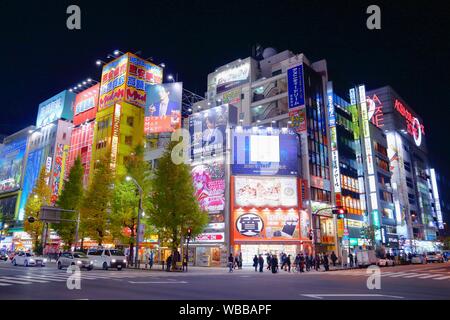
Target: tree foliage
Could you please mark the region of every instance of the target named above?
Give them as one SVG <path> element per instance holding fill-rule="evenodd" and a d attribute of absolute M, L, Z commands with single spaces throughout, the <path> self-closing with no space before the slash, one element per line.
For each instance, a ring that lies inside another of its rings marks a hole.
<path fill-rule="evenodd" d="M 145 203 L 150 213 L 150 222 L 159 230 L 160 242 L 169 244 L 174 251 L 179 246 L 183 235 L 187 234 L 187 228 L 192 228 L 192 237 L 202 232 L 208 221 L 207 213 L 201 209 L 195 197 L 190 167 L 183 163 L 178 165 L 174 164 L 171 159 L 171 152 L 177 142 L 171 142 L 162 156 L 159 160 L 154 175 L 152 196 L 149 203 Z"/>
<path fill-rule="evenodd" d="M 63 209 L 79 211 L 83 197 L 83 168 L 80 157 L 78 155 L 70 171 L 67 181 L 65 181 L 63 190 L 57 202 L 57 206 Z M 52 228 L 56 231 L 65 244 L 70 248 L 74 240 L 76 229 L 76 222 L 61 222 L 59 223 L 52 224 Z M 77 212 L 64 212 L 61 217 L 65 219 L 76 220 L 78 215 Z"/>
<path fill-rule="evenodd" d="M 361 233 L 362 237 L 368 240 L 371 246 L 374 246 L 376 243 L 376 233 L 380 228 L 376 226 L 372 225 L 369 225 L 362 228 L 361 229 Z"/>
<path fill-rule="evenodd" d="M 33 241 L 33 250 L 39 253 L 42 249 L 40 245 L 40 241 L 41 237 L 43 231 L 44 223 L 38 220 L 40 210 L 41 206 L 46 206 L 50 204 L 51 194 L 51 189 L 48 182 L 50 176 L 43 165 L 40 171 L 38 178 L 32 191 L 29 195 L 27 201 L 25 208 L 24 231 L 29 234 Z M 31 216 L 35 221 L 31 223 L 28 220 Z"/>
<path fill-rule="evenodd" d="M 81 226 L 84 231 L 83 235 L 91 237 L 101 245 L 106 237 L 108 236 L 108 217 L 111 207 L 111 201 L 113 194 L 113 173 L 110 166 L 110 158 L 105 158 L 97 161 L 94 167 L 92 180 L 84 197 L 80 208 Z"/>

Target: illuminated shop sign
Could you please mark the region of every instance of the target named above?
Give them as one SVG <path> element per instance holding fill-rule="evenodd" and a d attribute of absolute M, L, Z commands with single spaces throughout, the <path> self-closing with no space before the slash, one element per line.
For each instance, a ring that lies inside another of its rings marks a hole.
<path fill-rule="evenodd" d="M 296 66 L 292 67 L 287 70 L 288 90 L 288 108 L 290 109 L 301 106 L 305 104 L 304 84 L 303 71 L 303 65 L 301 64 Z"/>
<path fill-rule="evenodd" d="M 213 79 L 213 83 L 216 87 L 216 93 L 218 94 L 224 92 L 241 85 L 249 81 L 250 71 L 250 63 L 251 62 L 247 61 L 230 67 L 225 70 L 218 72 Z"/>
<path fill-rule="evenodd" d="M 420 146 L 422 141 L 422 135 L 425 135 L 425 132 L 424 127 L 420 122 L 418 118 L 414 117 L 408 109 L 397 99 L 395 99 L 394 103 L 394 107 L 406 121 L 407 128 L 407 132 L 412 136 L 417 146 Z"/>
<path fill-rule="evenodd" d="M 23 166 L 27 140 L 26 138 L 21 138 L 23 139 L 13 141 L 2 146 L 0 146 L 0 193 L 14 191 L 20 188 L 22 178 L 23 170 Z"/>
<path fill-rule="evenodd" d="M 367 95 L 368 114 L 368 118 L 373 124 L 379 128 L 383 127 L 384 125 L 383 109 L 383 105 L 381 101 L 375 93 L 372 97 L 368 96 Z"/>
<path fill-rule="evenodd" d="M 38 128 L 44 126 L 54 121 L 63 118 L 71 121 L 73 113 L 73 105 L 75 97 L 75 94 L 66 90 L 65 90 L 60 93 L 45 101 L 39 104 L 38 117 L 37 115 L 36 126 Z"/>
<path fill-rule="evenodd" d="M 214 213 L 223 212 L 225 205 L 225 170 L 223 161 L 218 161 L 206 164 L 199 164 L 192 167 L 192 172 L 191 172 L 195 190 L 195 195 L 202 209 L 210 213 Z"/>
<path fill-rule="evenodd" d="M 328 93 L 328 114 L 330 131 L 331 147 L 331 153 L 333 176 L 334 191 L 336 194 L 336 200 L 340 199 L 341 185 L 339 162 L 339 158 L 337 142 L 336 120 L 332 89 L 331 91 L 329 88 Z M 341 205 L 340 203 L 336 203 L 337 206 Z"/>
<path fill-rule="evenodd" d="M 214 242 L 214 243 L 219 242 L 224 242 L 225 238 L 225 236 L 224 232 L 221 232 L 217 233 L 203 233 L 197 236 L 193 241 L 194 242 L 201 242 L 205 243 Z"/>
<path fill-rule="evenodd" d="M 440 203 L 438 188 L 436 178 L 435 169 L 430 169 L 431 180 L 433 192 L 434 201 L 435 205 L 435 209 L 438 222 L 438 228 L 440 229 L 444 229 L 443 219 L 442 214 Z"/>
<path fill-rule="evenodd" d="M 84 112 L 93 108 L 97 105 L 99 90 L 100 86 L 101 85 L 97 84 L 96 85 L 77 94 L 75 100 L 74 115 Z"/>
<path fill-rule="evenodd" d="M 120 104 L 116 104 L 114 115 L 113 124 L 113 131 L 111 147 L 111 169 L 115 170 L 115 167 L 116 169 L 119 138 L 119 132 L 121 113 L 121 106 Z"/>

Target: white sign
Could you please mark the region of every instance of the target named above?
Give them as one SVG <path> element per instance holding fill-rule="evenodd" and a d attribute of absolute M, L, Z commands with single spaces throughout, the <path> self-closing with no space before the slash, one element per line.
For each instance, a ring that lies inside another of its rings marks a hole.
<path fill-rule="evenodd" d="M 225 239 L 224 232 L 219 232 L 221 233 L 206 233 L 198 235 L 195 239 L 194 242 L 224 242 L 224 237 Z"/>

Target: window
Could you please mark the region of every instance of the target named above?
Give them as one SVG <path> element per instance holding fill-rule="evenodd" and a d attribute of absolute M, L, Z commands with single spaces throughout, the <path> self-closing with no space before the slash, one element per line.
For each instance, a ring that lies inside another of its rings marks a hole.
<path fill-rule="evenodd" d="M 134 125 L 134 117 L 130 116 L 128 116 L 127 119 L 127 124 L 131 127 L 135 126 Z"/>
<path fill-rule="evenodd" d="M 132 145 L 132 136 L 125 136 L 125 144 L 130 145 Z"/>
<path fill-rule="evenodd" d="M 63 133 L 63 135 L 62 139 L 65 140 L 66 138 L 66 133 Z"/>
<path fill-rule="evenodd" d="M 411 172 L 411 166 L 409 162 L 408 161 L 404 161 L 404 167 L 406 171 Z"/>

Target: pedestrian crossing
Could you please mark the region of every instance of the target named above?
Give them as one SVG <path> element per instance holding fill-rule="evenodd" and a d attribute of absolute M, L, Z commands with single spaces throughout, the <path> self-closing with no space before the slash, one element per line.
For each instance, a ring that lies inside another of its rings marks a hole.
<path fill-rule="evenodd" d="M 0 275 L 0 287 L 4 287 L 16 285 L 24 285 L 39 284 L 55 282 L 62 282 L 66 283 L 68 278 L 72 275 L 71 273 L 61 272 L 49 274 L 45 273 L 33 273 L 22 275 L 16 275 L 12 276 Z M 80 277 L 81 281 L 86 280 L 119 280 L 127 278 L 152 277 L 152 275 L 148 273 L 132 272 L 119 272 L 80 272 Z"/>
<path fill-rule="evenodd" d="M 450 280 L 450 272 L 448 272 L 446 268 L 445 270 L 438 273 L 433 270 L 427 270 L 426 272 L 422 271 L 423 272 L 417 272 L 418 270 L 411 271 L 405 270 L 407 271 L 381 271 L 381 277 L 392 278 L 417 279 L 445 280 Z M 369 276 L 373 273 L 367 273 L 367 270 L 344 270 L 340 271 L 327 272 L 324 274 L 331 275 L 338 275 L 358 277 L 359 276 Z"/>

